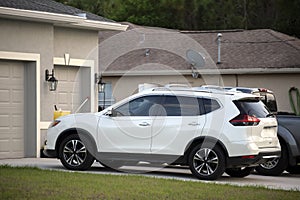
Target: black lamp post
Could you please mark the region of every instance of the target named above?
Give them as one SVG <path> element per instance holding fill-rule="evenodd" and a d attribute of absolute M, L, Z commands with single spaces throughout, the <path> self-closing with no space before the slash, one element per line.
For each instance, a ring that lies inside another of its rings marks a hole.
<path fill-rule="evenodd" d="M 49 74 L 49 70 L 47 68 L 45 71 L 45 79 L 48 83 L 49 91 L 56 91 L 58 83 L 58 81 L 54 76 L 54 69 L 52 69 L 52 74 Z"/>

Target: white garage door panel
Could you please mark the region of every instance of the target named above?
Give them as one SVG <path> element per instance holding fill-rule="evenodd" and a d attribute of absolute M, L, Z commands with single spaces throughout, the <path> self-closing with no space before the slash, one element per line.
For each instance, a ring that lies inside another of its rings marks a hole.
<path fill-rule="evenodd" d="M 64 66 L 55 66 L 55 74 L 57 78 L 59 81 L 56 94 L 56 102 L 57 106 L 63 110 L 68 110 L 73 112 L 77 109 L 80 104 L 81 98 L 80 99 L 79 88 L 80 76 L 79 67 L 69 66 L 68 67 Z"/>
<path fill-rule="evenodd" d="M 22 62 L 4 61 L 0 61 L 0 158 L 15 158 L 24 157 L 24 90 L 23 92 L 24 84 L 24 65 Z"/>

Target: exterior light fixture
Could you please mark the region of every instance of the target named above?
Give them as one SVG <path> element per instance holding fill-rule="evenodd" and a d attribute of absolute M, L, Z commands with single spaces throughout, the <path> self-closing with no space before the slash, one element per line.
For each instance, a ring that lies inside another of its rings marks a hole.
<path fill-rule="evenodd" d="M 100 93 L 104 93 L 105 91 L 105 85 L 106 83 L 102 81 L 102 76 L 100 76 L 99 80 L 97 84 L 98 84 L 98 92 Z"/>
<path fill-rule="evenodd" d="M 98 106 L 98 111 L 100 111 L 104 109 L 105 107 L 105 87 L 106 83 L 104 82 L 103 82 L 102 78 L 102 74 L 98 75 L 99 74 L 95 73 L 95 83 L 97 84 L 98 88 L 98 93 L 102 93 L 103 97 L 103 107 L 99 105 Z"/>
<path fill-rule="evenodd" d="M 45 79 L 48 83 L 49 91 L 56 91 L 58 83 L 58 81 L 54 76 L 54 69 L 52 69 L 52 74 L 49 74 L 49 70 L 47 68 L 45 71 Z"/>

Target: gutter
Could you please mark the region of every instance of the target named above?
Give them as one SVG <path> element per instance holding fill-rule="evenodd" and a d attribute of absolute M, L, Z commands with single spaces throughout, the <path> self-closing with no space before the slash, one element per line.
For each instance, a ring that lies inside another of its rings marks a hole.
<path fill-rule="evenodd" d="M 128 27 L 128 25 L 123 25 L 119 23 L 108 22 L 92 20 L 89 20 L 84 17 L 70 15 L 64 14 L 60 14 L 47 12 L 28 10 L 17 9 L 4 7 L 0 7 L 0 17 L 4 18 L 31 21 L 41 22 L 52 23 L 56 26 L 69 27 L 86 29 L 97 30 L 106 30 L 125 31 Z"/>
<path fill-rule="evenodd" d="M 230 75 L 234 74 L 238 75 L 249 74 L 287 74 L 300 73 L 300 69 L 299 67 L 297 68 L 277 68 L 273 69 L 267 68 L 263 68 L 241 69 L 208 69 L 198 70 L 200 76 L 201 75 Z M 115 71 L 105 71 L 101 74 L 106 77 L 109 76 L 150 76 L 148 75 L 156 76 L 179 75 L 190 75 L 192 74 L 191 70 L 157 70 L 153 71 L 149 70 L 141 71 L 129 71 L 117 70 Z"/>

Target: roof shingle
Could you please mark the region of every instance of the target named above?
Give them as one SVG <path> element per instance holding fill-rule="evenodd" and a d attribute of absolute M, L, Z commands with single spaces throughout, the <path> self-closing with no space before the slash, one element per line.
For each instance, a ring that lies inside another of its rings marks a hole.
<path fill-rule="evenodd" d="M 178 47 L 178 52 L 194 48 L 186 43 L 175 38 L 185 38 L 180 36 L 188 37 L 192 40 L 196 41 L 204 50 L 209 55 L 211 63 L 206 64 L 203 69 L 228 69 L 232 70 L 263 69 L 267 72 L 270 68 L 274 70 L 287 68 L 291 69 L 300 68 L 300 40 L 296 38 L 269 29 L 249 30 L 242 30 L 222 31 L 221 56 L 221 63 L 217 64 L 217 54 L 218 48 L 216 40 L 218 31 L 195 31 L 191 32 L 187 31 L 178 31 L 155 28 L 143 27 L 145 30 L 152 29 L 141 34 L 140 26 L 135 26 L 131 24 L 130 27 L 133 31 L 137 28 L 139 28 L 137 32 L 142 35 L 144 45 L 137 46 L 116 58 L 113 62 L 106 62 L 107 66 L 102 66 L 101 63 L 107 57 L 102 57 L 101 51 L 106 51 L 102 48 L 102 42 L 113 36 L 115 44 L 111 43 L 112 46 L 120 47 L 125 38 L 122 35 L 118 36 L 116 32 L 103 32 L 99 33 L 100 45 L 100 68 L 107 72 L 136 70 L 145 71 L 144 67 L 137 67 L 147 65 L 147 71 L 156 70 L 164 70 L 164 66 L 168 66 L 175 70 L 190 70 L 191 66 L 181 52 L 177 55 L 167 50 L 169 48 L 161 48 L 160 43 L 163 43 L 173 48 Z M 168 37 L 160 37 L 159 30 L 163 30 L 163 34 L 169 32 Z M 150 49 L 150 54 L 145 56 L 146 49 Z M 131 42 L 140 45 L 142 41 L 133 41 Z M 169 43 L 161 40 L 170 40 Z M 150 35 L 156 33 L 156 37 Z M 158 44 L 157 48 L 153 43 Z M 148 44 L 149 37 L 151 41 Z M 120 40 L 116 39 L 120 36 Z"/>

